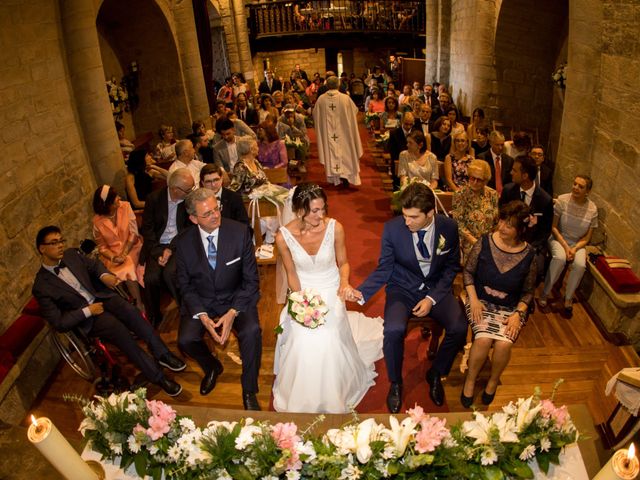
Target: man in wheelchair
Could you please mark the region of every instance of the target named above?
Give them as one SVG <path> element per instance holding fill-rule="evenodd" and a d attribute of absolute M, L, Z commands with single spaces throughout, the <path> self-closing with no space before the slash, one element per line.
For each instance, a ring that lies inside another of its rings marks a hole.
<path fill-rule="evenodd" d="M 104 267 L 102 263 L 83 255 L 74 249 L 64 249 L 65 241 L 58 226 L 46 226 L 39 231 L 36 237 L 36 247 L 42 258 L 42 265 L 36 275 L 32 292 L 40 306 L 42 315 L 56 330 L 63 332 L 76 329 L 86 336 L 97 337 L 118 347 L 150 382 L 157 384 L 170 396 L 178 396 L 182 390 L 181 385 L 166 377 L 162 372 L 161 365 L 175 372 L 182 371 L 186 366 L 183 361 L 171 353 L 149 323 L 145 321 L 137 309 L 112 290 L 120 281 Z M 154 358 L 144 351 L 132 336 L 131 332 L 146 343 Z"/>

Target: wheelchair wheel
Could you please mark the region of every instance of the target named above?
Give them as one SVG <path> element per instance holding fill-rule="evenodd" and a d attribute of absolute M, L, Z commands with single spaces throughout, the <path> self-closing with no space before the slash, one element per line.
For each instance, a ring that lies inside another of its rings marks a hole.
<path fill-rule="evenodd" d="M 90 382 L 95 379 L 96 369 L 95 365 L 91 357 L 91 352 L 87 345 L 72 332 L 60 332 L 52 331 L 52 337 L 56 346 L 65 360 L 81 377 Z"/>

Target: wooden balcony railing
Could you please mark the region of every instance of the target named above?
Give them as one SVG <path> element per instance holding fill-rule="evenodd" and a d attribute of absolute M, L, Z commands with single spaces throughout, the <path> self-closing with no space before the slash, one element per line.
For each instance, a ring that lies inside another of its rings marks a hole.
<path fill-rule="evenodd" d="M 291 34 L 344 32 L 348 33 L 367 32 L 381 32 L 415 34 L 425 34 L 426 24 L 426 2 L 422 0 L 340 0 L 296 1 L 278 0 L 266 2 L 258 2 L 248 5 L 250 33 L 253 39 Z"/>

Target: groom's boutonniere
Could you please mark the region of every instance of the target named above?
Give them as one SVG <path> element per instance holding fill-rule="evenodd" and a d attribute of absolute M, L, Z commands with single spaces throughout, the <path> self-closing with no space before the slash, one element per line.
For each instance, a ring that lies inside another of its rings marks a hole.
<path fill-rule="evenodd" d="M 437 255 L 441 255 L 445 247 L 446 242 L 445 237 L 441 234 L 438 239 L 438 243 L 437 247 L 436 252 Z"/>

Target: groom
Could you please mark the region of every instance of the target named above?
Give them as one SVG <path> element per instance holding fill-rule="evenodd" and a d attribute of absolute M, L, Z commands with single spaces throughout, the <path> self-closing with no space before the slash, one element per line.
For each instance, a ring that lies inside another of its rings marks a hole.
<path fill-rule="evenodd" d="M 412 183 L 401 194 L 402 217 L 397 217 L 385 223 L 378 266 L 352 295 L 353 299 L 359 299 L 363 303 L 369 300 L 382 286 L 386 284 L 383 351 L 391 385 L 387 398 L 387 406 L 392 413 L 399 413 L 402 402 L 402 371 L 404 342 L 409 318 L 430 316 L 445 328 L 445 335 L 431 369 L 427 373 L 426 379 L 430 386 L 429 393 L 434 403 L 439 406 L 444 403 L 444 391 L 440 377 L 448 374 L 457 353 L 466 339 L 467 322 L 462 310 L 452 293 L 452 283 L 460 267 L 459 237 L 456 222 L 442 215 L 435 215 L 435 197 L 431 189 L 420 183 Z"/>

